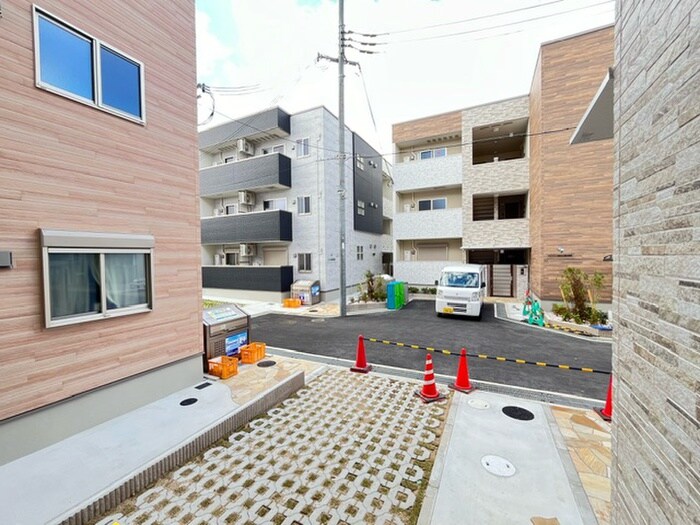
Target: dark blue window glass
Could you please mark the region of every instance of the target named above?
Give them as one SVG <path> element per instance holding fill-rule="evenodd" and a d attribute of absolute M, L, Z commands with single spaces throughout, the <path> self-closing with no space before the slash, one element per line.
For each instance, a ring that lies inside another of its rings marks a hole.
<path fill-rule="evenodd" d="M 142 116 L 141 104 L 140 65 L 100 45 L 102 104 L 108 106 L 139 118 Z"/>
<path fill-rule="evenodd" d="M 47 84 L 86 99 L 94 100 L 93 81 L 92 48 L 92 42 L 81 37 L 46 18 L 38 16 L 40 71 L 40 79 L 42 83 Z"/>

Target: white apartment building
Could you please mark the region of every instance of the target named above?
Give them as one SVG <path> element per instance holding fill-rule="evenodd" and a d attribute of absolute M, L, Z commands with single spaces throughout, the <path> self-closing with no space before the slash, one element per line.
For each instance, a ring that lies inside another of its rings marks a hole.
<path fill-rule="evenodd" d="M 393 171 L 396 197 L 396 213 L 394 218 L 395 258 L 395 278 L 419 286 L 433 285 L 443 266 L 461 262 L 488 264 L 490 275 L 489 295 L 512 296 L 518 293 L 519 286 L 526 286 L 529 250 L 528 201 L 529 174 L 527 154 L 528 96 L 524 96 L 397 124 L 393 128 L 396 163 Z"/>
<path fill-rule="evenodd" d="M 338 298 L 340 274 L 340 247 L 338 121 L 324 106 L 291 115 L 277 107 L 205 130 L 199 133 L 202 261 L 202 275 L 205 294 L 252 298 L 275 301 L 289 295 L 291 284 L 298 280 L 320 281 L 322 299 Z M 348 293 L 353 293 L 367 271 L 382 273 L 382 261 L 391 262 L 390 252 L 382 252 L 391 246 L 387 239 L 391 234 L 391 209 L 385 209 L 391 194 L 389 171 L 377 151 L 356 134 L 347 129 L 345 136 L 346 236 L 346 281 Z"/>

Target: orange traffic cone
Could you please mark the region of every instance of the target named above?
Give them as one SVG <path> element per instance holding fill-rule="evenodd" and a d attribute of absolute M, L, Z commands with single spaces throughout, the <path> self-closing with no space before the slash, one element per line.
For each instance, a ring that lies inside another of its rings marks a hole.
<path fill-rule="evenodd" d="M 362 335 L 358 335 L 358 339 L 356 357 L 356 361 L 355 366 L 351 367 L 351 372 L 366 373 L 371 372 L 372 366 L 367 364 L 365 353 L 364 343 L 364 339 Z"/>
<path fill-rule="evenodd" d="M 611 421 L 612 417 L 613 406 L 612 402 L 613 388 L 613 378 L 611 373 L 607 394 L 606 403 L 604 409 L 595 409 L 598 414 L 606 421 Z"/>
<path fill-rule="evenodd" d="M 471 385 L 469 377 L 468 366 L 466 352 L 465 348 L 462 348 L 458 368 L 457 376 L 455 382 L 448 385 L 449 388 L 465 393 L 470 393 L 476 388 Z"/>
<path fill-rule="evenodd" d="M 431 354 L 427 354 L 423 389 L 414 393 L 420 397 L 423 401 L 427 403 L 445 399 L 445 395 L 441 394 L 436 387 L 433 369 Z"/>

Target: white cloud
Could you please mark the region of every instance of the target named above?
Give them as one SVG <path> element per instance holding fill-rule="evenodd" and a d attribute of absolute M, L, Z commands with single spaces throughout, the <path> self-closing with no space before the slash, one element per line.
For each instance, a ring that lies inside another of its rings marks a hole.
<path fill-rule="evenodd" d="M 528 93 L 540 43 L 613 22 L 611 3 L 557 17 L 460 36 L 376 47 L 386 52 L 378 55 L 363 55 L 349 48 L 346 56 L 361 63 L 380 133 L 374 132 L 361 81 L 354 67 L 346 67 L 346 116 L 348 125 L 384 152 L 390 151 L 392 123 Z M 338 53 L 338 1 L 322 0 L 316 7 L 302 6 L 295 0 L 220 0 L 216 4 L 222 17 L 231 21 L 224 35 L 213 30 L 215 26 L 205 14 L 198 10 L 198 79 L 214 85 L 238 85 L 259 84 L 271 90 L 243 97 L 217 97 L 217 108 L 226 115 L 236 117 L 253 113 L 275 103 L 291 112 L 324 104 L 337 115 L 337 65 L 325 62 L 312 66 L 318 52 L 336 57 Z M 489 2 L 470 0 L 353 0 L 345 2 L 345 27 L 353 31 L 380 33 L 451 22 L 551 1 L 496 0 Z M 446 25 L 430 30 L 377 37 L 376 42 L 452 33 L 507 23 L 598 3 L 602 0 L 564 0 L 554 4 L 501 17 L 469 23 Z M 212 13 L 212 6 L 207 3 L 207 12 Z M 226 120 L 220 116 L 214 122 Z"/>

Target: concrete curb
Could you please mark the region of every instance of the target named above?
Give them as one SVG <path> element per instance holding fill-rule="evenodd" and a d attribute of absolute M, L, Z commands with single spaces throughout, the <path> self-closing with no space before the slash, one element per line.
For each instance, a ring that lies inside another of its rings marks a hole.
<path fill-rule="evenodd" d="M 451 400 L 447 408 L 448 414 L 444 429 L 436 455 L 431 474 L 422 504 L 420 513 L 417 521 L 417 525 L 430 525 L 434 512 L 438 492 L 444 469 L 446 462 L 446 457 L 453 434 L 456 415 L 465 395 L 457 391 L 451 398 Z"/>
<path fill-rule="evenodd" d="M 107 512 L 175 469 L 181 466 L 219 440 L 227 437 L 256 417 L 270 409 L 306 385 L 303 372 L 298 372 L 260 395 L 196 434 L 186 442 L 166 452 L 146 465 L 139 471 L 135 472 L 95 495 L 92 500 L 80 504 L 57 518 L 62 525 L 81 525 L 91 522 L 94 518 Z"/>
<path fill-rule="evenodd" d="M 498 310 L 499 305 L 505 308 L 504 303 L 494 303 L 494 316 L 497 320 L 514 323 L 520 326 L 525 326 L 533 329 L 537 329 L 546 331 L 549 333 L 565 336 L 596 343 L 612 344 L 612 338 L 593 336 L 583 336 L 567 332 L 529 324 L 509 318 L 505 312 L 501 315 L 499 315 Z"/>

